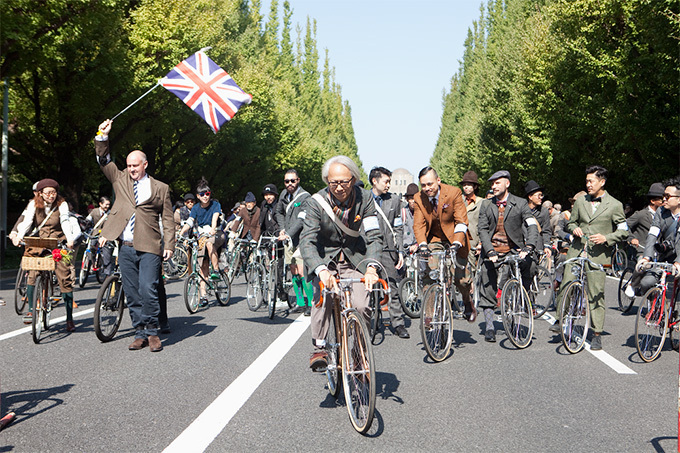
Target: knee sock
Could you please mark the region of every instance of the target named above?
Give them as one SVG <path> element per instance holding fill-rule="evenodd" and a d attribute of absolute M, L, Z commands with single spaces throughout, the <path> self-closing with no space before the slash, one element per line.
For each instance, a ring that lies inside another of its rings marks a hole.
<path fill-rule="evenodd" d="M 493 320 L 494 310 L 489 308 L 485 308 L 487 309 L 484 309 L 484 313 L 486 324 L 486 329 L 487 331 L 491 330 L 495 330 Z"/>
<path fill-rule="evenodd" d="M 65 303 L 67 321 L 73 321 L 72 313 L 73 311 L 73 295 L 72 291 L 67 293 L 62 293 L 62 298 Z"/>
<path fill-rule="evenodd" d="M 302 292 L 303 292 L 302 288 L 303 282 L 302 284 L 302 279 L 299 275 L 295 275 L 292 279 L 293 283 L 293 286 L 296 297 L 298 307 L 299 306 L 304 306 L 304 300 Z"/>
<path fill-rule="evenodd" d="M 33 310 L 33 304 L 35 288 L 35 285 L 27 285 L 26 295 L 28 303 L 28 312 L 32 312 Z"/>
<path fill-rule="evenodd" d="M 305 279 L 301 279 L 302 281 L 302 286 L 304 290 L 305 298 L 305 305 L 307 305 L 311 306 L 313 299 L 314 289 L 312 283 L 308 281 Z"/>

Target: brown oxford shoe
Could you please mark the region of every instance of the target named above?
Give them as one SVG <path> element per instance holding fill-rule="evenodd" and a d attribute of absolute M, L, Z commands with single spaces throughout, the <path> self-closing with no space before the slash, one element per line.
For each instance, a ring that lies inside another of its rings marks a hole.
<path fill-rule="evenodd" d="M 128 349 L 131 350 L 140 350 L 147 346 L 149 344 L 148 343 L 147 339 L 140 338 L 136 338 L 129 346 Z"/>
<path fill-rule="evenodd" d="M 77 329 L 76 328 L 73 321 L 67 321 L 66 326 L 66 330 L 69 332 L 73 332 Z"/>
<path fill-rule="evenodd" d="M 154 335 L 150 335 L 148 338 L 149 347 L 151 352 L 158 352 L 163 350 L 163 347 L 161 341 L 159 337 Z"/>

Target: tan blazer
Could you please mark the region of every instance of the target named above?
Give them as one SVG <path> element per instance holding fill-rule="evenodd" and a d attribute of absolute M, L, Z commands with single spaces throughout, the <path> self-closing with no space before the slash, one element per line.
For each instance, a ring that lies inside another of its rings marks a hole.
<path fill-rule="evenodd" d="M 134 197 L 133 182 L 127 171 L 121 171 L 110 161 L 101 166 L 102 171 L 112 184 L 115 192 L 116 198 L 107 220 L 102 230 L 102 236 L 108 239 L 116 239 L 121 235 L 133 213 L 135 213 L 135 222 L 133 243 L 135 250 L 156 254 L 162 256 L 163 249 L 174 250 L 175 244 L 175 227 L 168 185 L 150 177 L 151 197 L 136 207 Z M 95 141 L 95 149 L 101 164 L 109 159 L 104 159 L 109 153 L 109 141 Z M 159 217 L 163 220 L 163 236 L 161 236 Z"/>
<path fill-rule="evenodd" d="M 467 229 L 468 221 L 467 212 L 461 190 L 456 187 L 441 183 L 438 205 L 441 227 L 449 243 L 456 241 L 463 245 L 458 254 L 463 258 L 467 257 L 469 250 L 469 233 Z M 414 234 L 418 244 L 426 242 L 431 228 L 434 217 L 433 207 L 427 195 L 420 191 L 413 196 L 415 201 L 414 218 Z M 455 226 L 465 224 L 464 229 Z"/>

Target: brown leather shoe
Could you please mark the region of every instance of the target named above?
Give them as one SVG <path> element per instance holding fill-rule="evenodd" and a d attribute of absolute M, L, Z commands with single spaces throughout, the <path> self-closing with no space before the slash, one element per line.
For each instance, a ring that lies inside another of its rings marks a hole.
<path fill-rule="evenodd" d="M 163 350 L 163 347 L 161 341 L 159 337 L 154 335 L 150 335 L 148 338 L 148 342 L 150 349 L 151 352 L 158 352 Z"/>
<path fill-rule="evenodd" d="M 131 350 L 140 350 L 147 346 L 149 344 L 148 343 L 147 339 L 139 338 L 138 338 L 134 340 L 134 342 L 129 345 L 128 349 Z"/>
<path fill-rule="evenodd" d="M 73 332 L 77 329 L 76 328 L 73 321 L 67 321 L 66 324 L 66 330 L 69 332 Z"/>

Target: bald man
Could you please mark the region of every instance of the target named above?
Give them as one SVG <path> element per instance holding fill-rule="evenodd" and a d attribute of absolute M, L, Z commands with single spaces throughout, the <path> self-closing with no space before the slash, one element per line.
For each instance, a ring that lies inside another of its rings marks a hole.
<path fill-rule="evenodd" d="M 148 165 L 147 157 L 142 151 L 134 150 L 126 158 L 127 171 L 122 171 L 111 161 L 108 138 L 113 122 L 107 119 L 99 127 L 99 131 L 95 139 L 95 149 L 102 171 L 113 185 L 116 195 L 116 199 L 108 219 L 103 228 L 100 239 L 100 246 L 108 240 L 119 239 L 121 245 L 118 258 L 125 292 L 132 322 L 135 332 L 135 340 L 129 346 L 129 350 L 140 350 L 148 345 L 153 353 L 160 351 L 164 348 L 158 336 L 160 311 L 158 291 L 161 261 L 169 259 L 173 254 L 175 238 L 175 227 L 168 185 L 148 176 L 146 169 Z M 162 236 L 158 219 L 162 219 L 163 234 Z"/>

